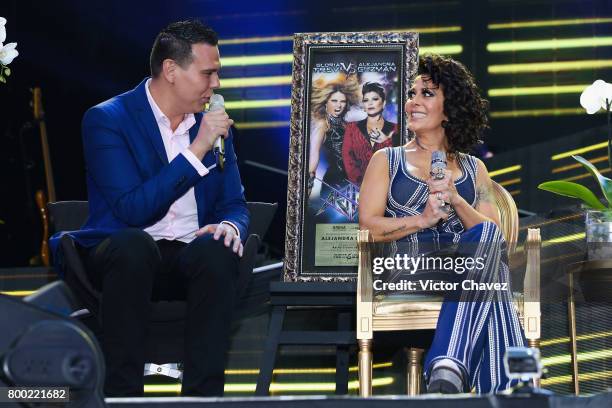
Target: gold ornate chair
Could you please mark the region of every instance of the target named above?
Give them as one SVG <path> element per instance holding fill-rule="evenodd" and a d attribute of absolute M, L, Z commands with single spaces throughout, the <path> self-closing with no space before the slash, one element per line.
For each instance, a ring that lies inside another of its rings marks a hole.
<path fill-rule="evenodd" d="M 380 297 L 373 295 L 372 278 L 372 237 L 368 230 L 360 230 L 358 238 L 359 260 L 357 290 L 357 337 L 359 348 L 359 388 L 361 397 L 370 396 L 372 391 L 372 353 L 373 335 L 374 331 L 404 331 L 430 329 L 435 329 L 443 300 L 442 296 L 424 295 L 404 295 L 396 299 L 391 295 Z M 539 300 L 540 248 L 541 239 L 539 229 L 529 229 L 524 249 L 527 253 L 526 268 L 523 293 L 514 293 L 514 299 L 524 331 L 530 347 L 538 347 L 540 336 L 540 305 Z M 516 251 L 519 227 L 517 207 L 511 195 L 499 184 L 493 182 L 495 197 L 500 214 L 502 232 L 508 244 L 508 251 L 512 268 L 514 259 L 518 259 Z M 407 386 L 409 395 L 419 395 L 423 349 L 408 348 Z"/>

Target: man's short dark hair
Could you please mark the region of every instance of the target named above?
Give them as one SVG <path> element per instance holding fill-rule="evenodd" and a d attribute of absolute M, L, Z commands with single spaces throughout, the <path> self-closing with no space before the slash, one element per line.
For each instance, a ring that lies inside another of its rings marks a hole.
<path fill-rule="evenodd" d="M 150 56 L 150 67 L 152 77 L 157 77 L 161 72 L 164 59 L 171 59 L 177 62 L 183 68 L 187 67 L 192 61 L 193 56 L 191 46 L 198 43 L 205 43 L 214 46 L 218 45 L 218 37 L 215 31 L 198 20 L 192 19 L 188 20 L 171 23 L 158 34 L 154 42 Z"/>

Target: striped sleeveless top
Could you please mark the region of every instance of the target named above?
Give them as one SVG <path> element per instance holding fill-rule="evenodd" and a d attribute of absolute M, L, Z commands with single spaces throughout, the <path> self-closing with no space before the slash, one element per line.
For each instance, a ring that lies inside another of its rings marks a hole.
<path fill-rule="evenodd" d="M 401 217 L 418 215 L 423 213 L 429 194 L 429 188 L 425 181 L 414 176 L 409 173 L 405 155 L 404 146 L 399 146 L 384 149 L 387 155 L 390 181 L 385 212 L 385 217 Z M 438 249 L 441 243 L 457 243 L 461 235 L 465 230 L 463 224 L 452 207 L 448 219 L 444 222 L 409 235 L 399 240 L 398 242 L 411 243 L 418 248 L 418 242 L 431 244 Z M 476 190 L 477 162 L 475 157 L 462 153 L 457 153 L 457 162 L 462 174 L 455 182 L 457 192 L 469 203 L 474 207 L 476 199 Z"/>

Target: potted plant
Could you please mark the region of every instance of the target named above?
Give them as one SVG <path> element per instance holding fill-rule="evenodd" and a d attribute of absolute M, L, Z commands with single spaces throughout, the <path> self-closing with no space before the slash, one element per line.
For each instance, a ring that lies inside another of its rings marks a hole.
<path fill-rule="evenodd" d="M 594 192 L 581 184 L 567 181 L 549 181 L 540 184 L 537 188 L 564 196 L 580 199 L 586 208 L 586 215 L 585 219 L 588 257 L 590 259 L 612 259 L 612 179 L 602 175 L 594 165 L 582 157 L 575 155 L 573 158 L 586 168 L 589 173 L 594 177 L 601 190 L 605 204 L 598 198 Z M 580 98 L 580 103 L 586 110 L 588 114 L 593 114 L 604 108 L 607 112 L 608 134 L 608 164 L 612 169 L 612 130 L 611 123 L 612 85 L 602 80 L 597 80 L 583 91 Z"/>

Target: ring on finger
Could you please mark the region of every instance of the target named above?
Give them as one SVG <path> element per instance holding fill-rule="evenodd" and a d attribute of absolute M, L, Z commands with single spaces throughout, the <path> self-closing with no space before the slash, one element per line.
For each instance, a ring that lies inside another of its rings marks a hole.
<path fill-rule="evenodd" d="M 436 198 L 441 201 L 443 201 L 442 197 L 442 193 L 441 192 L 437 192 L 436 194 Z"/>

